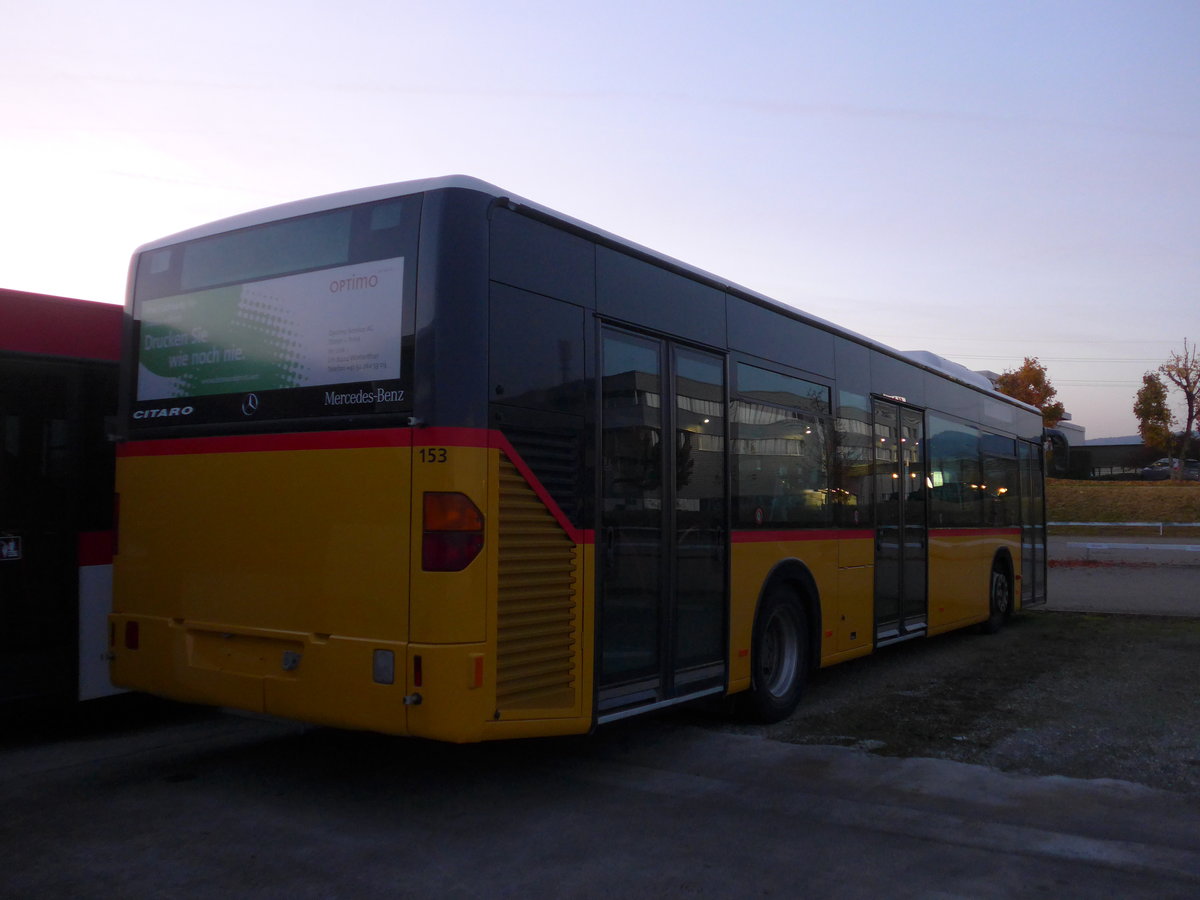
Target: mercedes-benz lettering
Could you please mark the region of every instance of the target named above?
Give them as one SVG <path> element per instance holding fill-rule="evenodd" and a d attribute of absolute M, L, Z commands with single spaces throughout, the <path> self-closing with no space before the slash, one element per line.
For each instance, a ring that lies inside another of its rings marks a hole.
<path fill-rule="evenodd" d="M 365 389 L 353 392 L 343 392 L 325 391 L 324 400 L 326 406 L 335 405 L 395 402 L 400 402 L 404 400 L 406 393 L 402 390 L 390 390 L 383 388 Z"/>

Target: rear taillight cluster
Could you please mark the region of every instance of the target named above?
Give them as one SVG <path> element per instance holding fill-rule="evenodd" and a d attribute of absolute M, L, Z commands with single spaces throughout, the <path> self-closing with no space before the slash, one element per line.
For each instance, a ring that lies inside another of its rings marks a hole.
<path fill-rule="evenodd" d="M 424 508 L 422 552 L 422 568 L 426 571 L 460 571 L 472 562 L 482 549 L 484 540 L 484 516 L 467 495 L 456 492 L 426 492 L 424 496 Z"/>

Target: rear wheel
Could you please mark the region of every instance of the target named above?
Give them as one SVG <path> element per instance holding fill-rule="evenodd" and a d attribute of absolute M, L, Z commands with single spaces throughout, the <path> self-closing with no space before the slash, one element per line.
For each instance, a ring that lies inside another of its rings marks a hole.
<path fill-rule="evenodd" d="M 806 679 L 809 661 L 807 620 L 799 599 L 793 591 L 783 587 L 776 587 L 769 591 L 760 605 L 754 628 L 752 652 L 752 683 L 749 692 L 743 696 L 742 707 L 747 714 L 762 722 L 769 723 L 780 721 L 790 715 L 798 705 Z"/>
<path fill-rule="evenodd" d="M 984 633 L 993 634 L 1000 630 L 1011 614 L 1012 602 L 1011 580 L 1006 569 L 998 564 L 992 571 L 990 580 L 989 597 L 989 618 L 982 626 Z"/>

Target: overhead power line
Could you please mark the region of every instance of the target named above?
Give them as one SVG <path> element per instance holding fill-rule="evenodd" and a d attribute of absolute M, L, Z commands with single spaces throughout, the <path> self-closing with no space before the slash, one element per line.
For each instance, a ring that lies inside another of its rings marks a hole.
<path fill-rule="evenodd" d="M 1090 362 L 1151 364 L 1164 362 L 1163 358 L 1123 358 L 1101 357 L 1051 357 L 1038 355 L 1037 359 L 1042 362 Z M 1003 360 L 1013 359 L 1012 355 L 1004 355 L 951 354 L 956 359 Z"/>

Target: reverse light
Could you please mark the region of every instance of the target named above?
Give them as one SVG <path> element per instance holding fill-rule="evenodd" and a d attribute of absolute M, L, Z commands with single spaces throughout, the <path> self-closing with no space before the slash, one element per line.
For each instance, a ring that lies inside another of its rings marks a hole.
<path fill-rule="evenodd" d="M 426 571 L 460 571 L 472 562 L 482 549 L 484 537 L 484 517 L 476 505 L 464 494 L 456 492 L 428 492 L 424 494 L 423 519 L 422 568 Z"/>
<path fill-rule="evenodd" d="M 380 684 L 392 685 L 395 681 L 395 656 L 393 650 L 379 649 L 374 649 L 373 654 L 372 666 L 373 682 Z"/>

